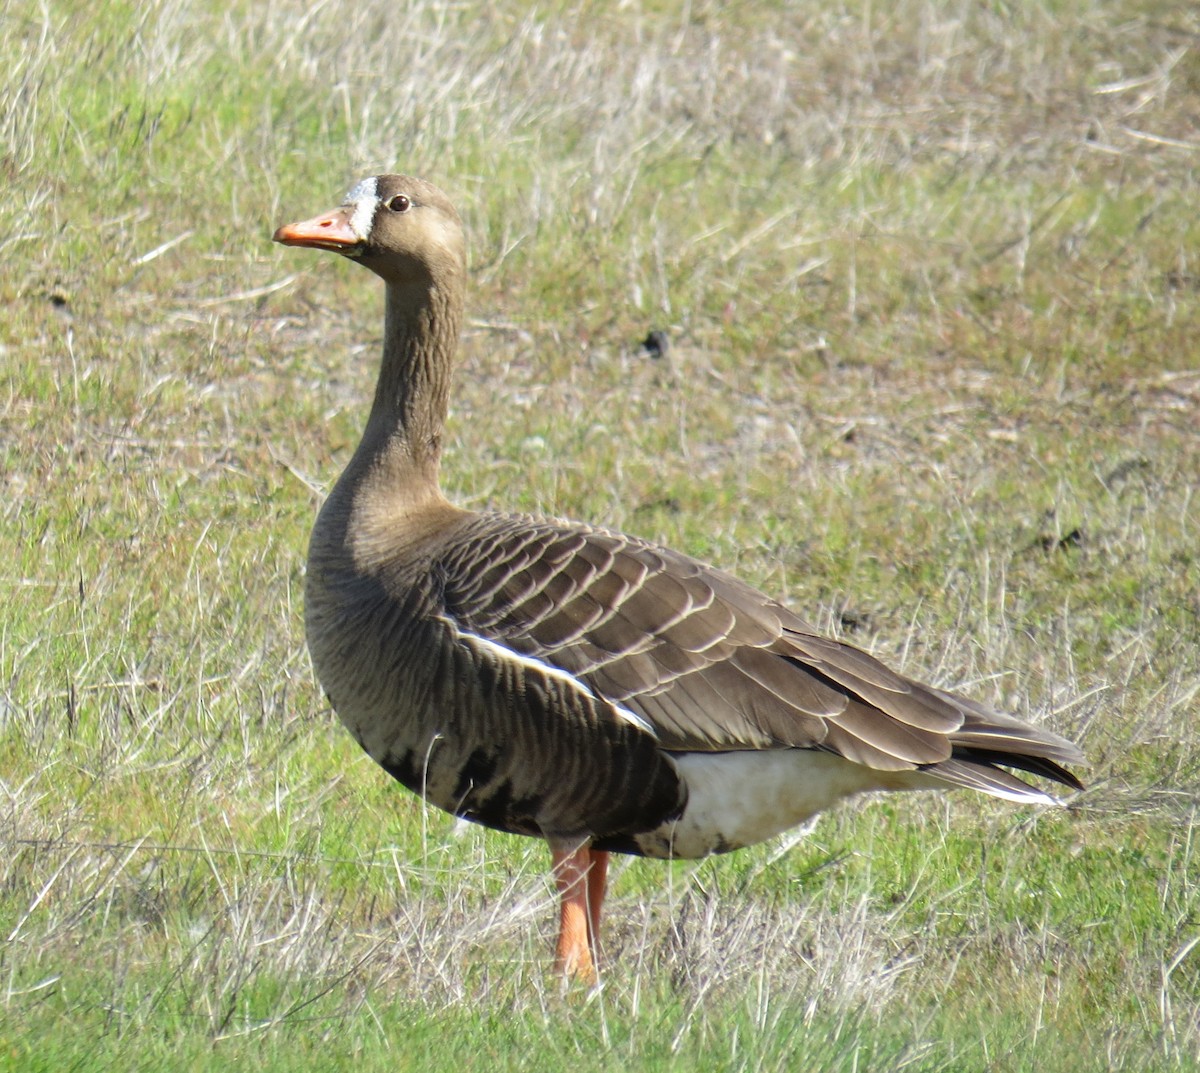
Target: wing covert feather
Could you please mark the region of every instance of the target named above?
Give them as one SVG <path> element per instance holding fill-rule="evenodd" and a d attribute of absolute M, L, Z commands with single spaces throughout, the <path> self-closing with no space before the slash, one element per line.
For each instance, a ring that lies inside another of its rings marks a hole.
<path fill-rule="evenodd" d="M 1018 752 L 1043 760 L 1038 775 L 1083 758 L 1071 742 L 941 690 L 923 686 L 892 671 L 865 652 L 821 635 L 791 611 L 731 576 L 678 553 L 602 529 L 512 515 L 476 515 L 438 563 L 445 611 L 462 629 L 576 677 L 595 696 L 642 718 L 666 751 L 724 751 L 798 747 L 826 749 L 881 771 L 945 770 L 945 780 L 1010 795 L 1021 781 L 990 769 L 995 757 Z"/>

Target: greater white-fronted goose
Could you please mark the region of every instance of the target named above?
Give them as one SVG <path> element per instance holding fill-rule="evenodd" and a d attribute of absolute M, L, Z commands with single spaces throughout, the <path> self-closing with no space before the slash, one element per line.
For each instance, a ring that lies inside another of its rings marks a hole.
<path fill-rule="evenodd" d="M 609 852 L 690 859 L 751 845 L 798 824 L 844 797 L 867 791 L 963 786 L 1021 803 L 1052 800 L 1005 768 L 1082 788 L 1064 765 L 1084 762 L 1081 751 L 1066 739 L 960 696 L 904 678 L 854 647 L 829 638 L 774 600 L 718 569 L 631 536 L 580 523 L 460 509 L 447 501 L 439 487 L 439 459 L 466 282 L 465 242 L 458 215 L 446 195 L 427 181 L 386 174 L 358 183 L 334 211 L 277 229 L 277 242 L 336 251 L 374 271 L 387 284 L 385 332 L 378 384 L 361 443 L 320 511 L 309 549 L 306 589 L 306 635 L 317 674 L 339 716 L 369 755 L 402 784 L 448 812 L 498 829 L 547 839 L 562 904 L 555 965 L 566 975 L 594 980 Z"/>

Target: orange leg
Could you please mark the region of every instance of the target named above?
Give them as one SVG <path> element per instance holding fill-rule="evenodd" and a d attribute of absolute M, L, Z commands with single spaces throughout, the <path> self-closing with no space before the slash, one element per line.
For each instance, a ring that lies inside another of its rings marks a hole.
<path fill-rule="evenodd" d="M 602 902 L 605 893 L 608 853 L 591 850 L 586 843 L 575 844 L 550 841 L 556 886 L 560 896 L 560 927 L 556 947 L 555 968 L 561 975 L 587 983 L 594 983 L 597 978 L 598 946 Z"/>
<path fill-rule="evenodd" d="M 601 962 L 600 951 L 601 917 L 602 906 L 606 894 L 609 853 L 605 851 L 590 850 L 591 864 L 587 877 L 588 923 L 589 927 L 588 938 L 594 964 L 598 968 Z"/>

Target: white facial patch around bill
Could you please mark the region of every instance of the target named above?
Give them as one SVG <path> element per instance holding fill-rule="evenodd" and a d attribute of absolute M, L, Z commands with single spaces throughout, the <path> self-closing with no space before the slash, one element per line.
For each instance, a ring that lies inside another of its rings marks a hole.
<path fill-rule="evenodd" d="M 343 204 L 354 208 L 348 224 L 356 236 L 363 242 L 367 241 L 373 224 L 375 213 L 379 203 L 376 177 L 370 177 L 360 181 L 346 195 Z"/>

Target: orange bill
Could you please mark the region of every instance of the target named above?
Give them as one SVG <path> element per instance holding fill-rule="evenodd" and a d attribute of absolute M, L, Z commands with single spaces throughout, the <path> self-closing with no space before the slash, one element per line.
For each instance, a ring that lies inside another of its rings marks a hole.
<path fill-rule="evenodd" d="M 285 245 L 333 250 L 343 252 L 361 245 L 362 241 L 351 226 L 352 207 L 344 206 L 308 220 L 281 226 L 274 232 L 273 240 Z"/>

